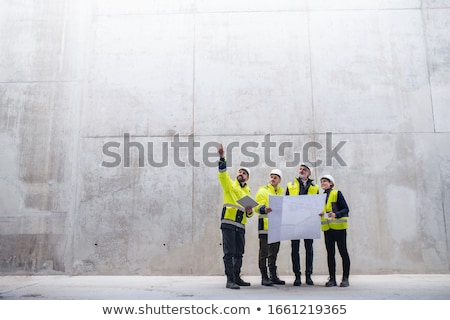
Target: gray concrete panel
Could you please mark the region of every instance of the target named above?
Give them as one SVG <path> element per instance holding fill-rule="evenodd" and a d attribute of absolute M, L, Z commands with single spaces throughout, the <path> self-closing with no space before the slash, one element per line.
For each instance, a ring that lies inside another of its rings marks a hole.
<path fill-rule="evenodd" d="M 123 5 L 123 1 L 119 0 L 92 0 L 93 12 L 96 15 L 143 15 L 188 13 L 193 13 L 195 0 L 128 0 L 126 6 Z"/>
<path fill-rule="evenodd" d="M 0 262 L 0 271 L 8 273 L 34 273 L 39 272 L 47 274 L 52 274 L 66 272 L 64 260 L 66 245 L 66 213 L 50 213 L 34 212 L 32 213 L 10 216 L 0 216 L 0 233 L 1 249 Z"/>
<path fill-rule="evenodd" d="M 0 185 L 0 203 L 2 204 L 0 208 L 0 216 L 7 216 L 20 211 L 23 204 L 23 198 L 22 183 L 17 178 L 19 169 L 17 164 L 18 150 L 12 138 L 3 132 L 0 135 L 0 144 L 2 147 L 2 151 L 0 155 L 0 161 L 1 167 L 0 172 L 1 176 Z M 2 119 L 7 118 L 2 115 Z"/>
<path fill-rule="evenodd" d="M 191 249 L 192 231 L 191 187 L 193 178 L 185 173 L 191 169 L 170 167 L 158 168 L 147 166 L 139 168 L 139 150 L 130 149 L 130 165 L 123 163 L 115 167 L 102 167 L 102 145 L 111 139 L 82 139 L 81 151 L 85 156 L 81 161 L 79 206 L 74 237 L 74 259 L 73 266 L 76 272 L 84 272 L 87 265 L 96 272 L 111 274 L 135 273 L 140 274 L 163 274 L 167 272 L 178 274 L 189 274 L 191 269 L 190 264 L 192 257 L 188 253 Z M 131 138 L 133 142 L 147 143 L 146 139 Z M 174 259 L 184 261 L 184 264 L 171 263 Z M 181 153 L 180 160 L 185 161 L 187 157 Z M 152 140 L 159 142 L 162 138 Z"/>
<path fill-rule="evenodd" d="M 270 11 L 294 11 L 305 10 L 307 7 L 308 1 L 304 0 L 297 1 L 293 0 L 281 0 L 276 2 L 268 0 L 247 0 L 243 1 L 235 0 L 224 1 L 216 0 L 195 0 L 195 7 L 198 12 L 225 12 Z"/>
<path fill-rule="evenodd" d="M 448 223 L 450 220 L 450 215 L 449 211 L 450 205 L 450 196 L 447 191 L 450 190 L 450 153 L 447 151 L 450 150 L 450 138 L 448 134 L 440 134 L 436 139 L 436 144 L 439 145 L 439 151 L 436 156 L 439 160 L 439 166 L 435 169 L 439 168 L 440 177 L 441 181 L 441 185 L 438 184 L 439 191 L 442 195 L 443 202 L 442 203 L 442 207 L 443 221 L 445 221 L 445 238 L 447 242 L 447 263 L 450 271 L 450 227 Z"/>
<path fill-rule="evenodd" d="M 314 10 L 325 10 L 323 11 L 332 10 L 373 10 L 396 9 L 415 9 L 420 8 L 422 4 L 420 0 L 377 0 L 373 1 L 369 0 L 354 0 L 344 1 L 322 0 L 316 0 L 314 1 L 308 1 L 308 8 Z"/>
<path fill-rule="evenodd" d="M 450 5 L 450 1 L 448 0 L 427 0 L 423 2 L 424 7 L 433 8 L 448 8 Z"/>
<path fill-rule="evenodd" d="M 427 10 L 424 14 L 424 19 L 426 24 L 427 44 L 429 63 L 431 90 L 433 102 L 433 108 L 435 123 L 435 128 L 436 132 L 450 132 L 450 89 L 450 41 L 446 30 L 450 25 L 450 11 L 447 7 L 446 9 L 441 9 Z"/>
<path fill-rule="evenodd" d="M 0 272 L 10 274 L 34 274 L 38 273 L 45 274 L 56 274 L 65 272 L 64 254 L 66 241 L 64 234 L 25 234 L 20 231 L 12 235 L 1 234 L 0 239 L 3 247 L 0 262 Z M 59 230 L 65 230 L 60 227 Z"/>
<path fill-rule="evenodd" d="M 313 130 L 311 103 L 311 89 L 308 36 L 308 21 L 305 13 L 288 12 L 278 13 L 271 12 L 251 13 L 218 13 L 199 15 L 196 19 L 195 102 L 195 132 L 201 135 L 234 134 L 240 130 L 243 134 L 290 133 L 309 133 Z"/>
<path fill-rule="evenodd" d="M 317 123 L 316 128 L 319 132 L 332 131 L 357 133 L 362 132 L 433 132 L 433 117 L 426 60 L 426 51 L 423 45 L 423 25 L 420 10 L 384 10 L 382 11 L 367 11 L 311 12 L 311 44 L 315 118 Z"/>
<path fill-rule="evenodd" d="M 3 242 L 0 258 L 0 268 L 6 272 L 65 272 L 65 253 L 69 221 L 67 212 L 71 212 L 74 199 L 72 173 L 74 166 L 73 134 L 75 121 L 76 107 L 73 103 L 77 88 L 69 83 L 47 83 L 19 83 L 1 84 L 0 89 L 0 119 L 2 154 L 0 158 L 0 165 L 2 169 L 0 205 L 1 221 L 0 226 Z"/>
<path fill-rule="evenodd" d="M 83 106 L 83 136 L 119 136 L 126 131 L 138 135 L 172 135 L 176 133 L 185 134 L 192 132 L 192 106 L 193 80 L 192 76 L 193 46 L 193 15 L 179 15 L 133 16 L 122 15 L 118 16 L 98 16 L 93 24 L 93 33 L 88 65 L 87 103 Z"/>
<path fill-rule="evenodd" d="M 27 81 L 34 82 L 57 81 L 70 81 L 75 79 L 76 65 L 67 63 L 72 56 L 74 49 L 67 41 L 73 25 L 68 17 L 72 12 L 68 1 L 22 1 L 9 4 L 7 9 L 3 10 L 1 14 L 0 43 L 0 49 L 2 53 L 0 60 L 0 82 L 20 82 Z"/>
<path fill-rule="evenodd" d="M 71 138 L 73 133 L 72 122 L 75 109 L 71 99 L 76 91 L 75 87 L 68 84 L 42 83 L 26 84 L 17 84 L 1 85 L 0 92 L 1 109 L 3 138 L 5 145 L 5 158 L 4 167 L 7 171 L 11 170 L 6 184 L 16 186 L 7 193 L 14 195 L 12 199 L 21 199 L 21 209 L 67 212 L 71 201 L 70 194 L 73 147 Z M 15 178 L 10 175 L 16 173 Z"/>

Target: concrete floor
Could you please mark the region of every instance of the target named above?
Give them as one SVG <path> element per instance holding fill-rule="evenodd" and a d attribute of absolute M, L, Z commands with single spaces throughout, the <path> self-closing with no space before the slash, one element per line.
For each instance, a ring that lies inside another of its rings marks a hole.
<path fill-rule="evenodd" d="M 0 276 L 0 299 L 7 300 L 179 300 L 288 300 L 296 299 L 313 300 L 450 300 L 450 275 L 446 274 L 432 275 L 396 275 L 353 275 L 350 279 L 350 287 L 345 288 L 335 287 L 327 288 L 323 285 L 327 280 L 327 276 L 319 275 L 312 277 L 316 285 L 308 286 L 304 284 L 300 287 L 292 287 L 293 276 L 279 276 L 288 283 L 283 286 L 265 287 L 260 285 L 260 276 L 242 276 L 243 279 L 252 283 L 251 287 L 243 287 L 239 290 L 225 289 L 225 276 L 65 276 L 61 275 L 53 276 Z"/>

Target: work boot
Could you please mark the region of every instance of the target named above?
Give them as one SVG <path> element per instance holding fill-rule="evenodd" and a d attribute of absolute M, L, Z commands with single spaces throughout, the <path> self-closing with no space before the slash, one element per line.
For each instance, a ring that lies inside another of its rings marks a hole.
<path fill-rule="evenodd" d="M 273 275 L 275 276 L 272 276 L 270 280 L 275 284 L 278 285 L 285 285 L 285 281 L 284 281 L 280 279 L 279 279 L 277 275 Z"/>
<path fill-rule="evenodd" d="M 282 280 L 278 278 L 277 273 L 277 269 L 276 267 L 270 270 L 271 277 L 270 278 L 270 279 L 274 284 L 279 285 L 285 285 L 285 281 Z"/>
<path fill-rule="evenodd" d="M 328 287 L 337 286 L 337 284 L 335 278 L 330 277 L 328 282 L 326 282 L 325 286 Z"/>
<path fill-rule="evenodd" d="M 232 277 L 227 277 L 226 288 L 233 289 L 240 289 L 240 288 L 234 281 Z"/>
<path fill-rule="evenodd" d="M 239 286 L 249 286 L 252 285 L 248 282 L 245 282 L 245 281 L 241 279 L 239 274 L 235 274 L 234 279 L 234 283 L 238 285 Z"/>
<path fill-rule="evenodd" d="M 267 269 L 261 269 L 261 273 L 262 277 L 261 285 L 266 286 L 273 286 L 273 282 L 269 279 L 267 272 Z"/>
<path fill-rule="evenodd" d="M 311 278 L 311 274 L 306 274 L 306 284 L 309 285 L 314 285 L 314 283 L 312 279 Z"/>
<path fill-rule="evenodd" d="M 348 287 L 349 285 L 349 283 L 348 278 L 343 277 L 342 281 L 340 285 L 340 287 Z"/>
<path fill-rule="evenodd" d="M 233 289 L 240 289 L 239 284 L 238 286 L 235 282 L 234 284 L 234 281 L 227 280 L 226 284 L 226 288 Z"/>
<path fill-rule="evenodd" d="M 263 277 L 261 283 L 264 286 L 273 286 L 274 283 L 267 277 Z"/>
<path fill-rule="evenodd" d="M 295 276 L 295 280 L 293 284 L 293 286 L 301 286 L 301 273 L 296 273 Z"/>

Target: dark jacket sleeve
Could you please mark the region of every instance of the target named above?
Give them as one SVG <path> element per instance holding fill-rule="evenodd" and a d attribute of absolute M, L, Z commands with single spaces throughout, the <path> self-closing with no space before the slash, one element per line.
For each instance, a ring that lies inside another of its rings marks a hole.
<path fill-rule="evenodd" d="M 225 158 L 220 158 L 219 162 L 218 163 L 218 168 L 220 172 L 226 171 L 227 167 Z"/>
<path fill-rule="evenodd" d="M 339 192 L 338 190 L 338 195 L 336 204 L 337 210 L 333 210 L 336 215 L 337 218 L 348 217 L 349 215 L 349 208 L 343 195 L 340 190 Z"/>

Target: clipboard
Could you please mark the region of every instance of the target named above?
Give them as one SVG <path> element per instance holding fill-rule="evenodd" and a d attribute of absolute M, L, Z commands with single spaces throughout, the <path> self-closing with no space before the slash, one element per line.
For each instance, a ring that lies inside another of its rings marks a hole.
<path fill-rule="evenodd" d="M 249 196 L 245 196 L 238 200 L 237 199 L 237 203 L 239 203 L 242 207 L 246 208 L 247 207 L 255 207 L 259 205 L 256 201 Z"/>

